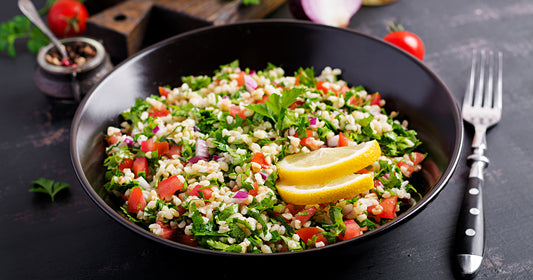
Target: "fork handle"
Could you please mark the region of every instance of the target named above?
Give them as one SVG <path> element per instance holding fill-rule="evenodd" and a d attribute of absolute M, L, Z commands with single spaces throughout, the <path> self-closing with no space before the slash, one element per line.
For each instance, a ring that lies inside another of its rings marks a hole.
<path fill-rule="evenodd" d="M 466 191 L 464 195 L 457 226 L 456 237 L 456 249 L 457 259 L 461 274 L 466 278 L 472 278 L 477 272 L 482 262 L 484 249 L 484 218 L 482 190 L 484 184 L 483 171 L 488 163 L 488 159 L 481 155 L 475 153 L 469 157 L 473 161 Z"/>

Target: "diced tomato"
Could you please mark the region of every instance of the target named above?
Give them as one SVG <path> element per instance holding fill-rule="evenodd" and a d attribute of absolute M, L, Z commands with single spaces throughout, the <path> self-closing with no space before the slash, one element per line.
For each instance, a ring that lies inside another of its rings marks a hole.
<path fill-rule="evenodd" d="M 161 235 L 160 236 L 166 239 L 172 240 L 176 237 L 177 231 L 176 229 L 173 229 L 166 225 L 161 221 L 156 221 L 156 225 L 157 224 L 161 227 L 162 231 Z"/>
<path fill-rule="evenodd" d="M 246 72 L 243 71 L 239 72 L 239 75 L 236 80 L 237 82 L 238 87 L 242 87 L 244 85 L 245 81 L 244 79 L 245 73 Z"/>
<path fill-rule="evenodd" d="M 169 113 L 170 115 L 170 110 L 166 109 L 158 110 L 157 108 L 153 107 L 152 106 L 151 113 L 150 111 L 149 116 L 156 117 L 163 117 L 168 115 Z"/>
<path fill-rule="evenodd" d="M 342 94 L 343 99 L 345 97 L 345 93 L 351 89 L 347 86 L 345 85 L 344 84 L 341 88 L 336 94 L 337 98 L 339 95 L 339 93 Z"/>
<path fill-rule="evenodd" d="M 404 161 L 399 161 L 397 164 L 397 165 L 400 169 L 403 175 L 407 176 L 405 177 L 410 177 L 414 171 L 415 167 L 412 165 Z"/>
<path fill-rule="evenodd" d="M 328 88 L 330 87 L 326 87 L 325 84 L 327 85 L 326 83 L 330 84 L 328 83 L 330 82 L 322 81 L 318 81 L 316 87 L 319 90 L 323 92 L 323 94 L 327 94 L 330 89 Z"/>
<path fill-rule="evenodd" d="M 127 212 L 136 213 L 140 210 L 144 210 L 144 209 L 146 205 L 147 204 L 140 187 L 133 187 L 131 190 L 128 200 Z"/>
<path fill-rule="evenodd" d="M 297 213 L 294 216 L 295 219 L 300 221 L 301 224 L 303 224 L 309 220 L 317 211 L 317 207 L 313 206 L 312 207 L 302 210 Z"/>
<path fill-rule="evenodd" d="M 287 208 L 292 215 L 298 214 L 297 213 L 301 210 L 303 210 L 304 206 L 298 205 L 299 206 L 292 204 L 287 204 L 286 208 Z"/>
<path fill-rule="evenodd" d="M 296 100 L 296 101 L 292 103 L 289 107 L 289 109 L 293 110 L 299 107 L 304 104 L 305 104 L 305 101 L 301 100 Z"/>
<path fill-rule="evenodd" d="M 133 165 L 133 159 L 127 158 L 125 158 L 122 163 L 119 164 L 119 170 L 122 171 L 127 168 L 132 169 Z"/>
<path fill-rule="evenodd" d="M 147 159 L 144 157 L 136 157 L 133 163 L 133 171 L 135 175 L 136 178 L 139 177 L 141 172 L 144 172 L 145 175 L 147 175 L 149 170 Z"/>
<path fill-rule="evenodd" d="M 375 216 L 382 218 L 391 219 L 395 217 L 397 200 L 397 196 L 390 196 L 392 197 L 384 198 L 382 199 L 379 205 L 381 205 L 383 209 L 381 213 Z M 367 210 L 369 214 L 372 214 L 372 210 L 377 206 L 373 205 L 368 207 Z"/>
<path fill-rule="evenodd" d="M 375 188 L 380 187 L 384 188 L 384 184 L 378 179 L 374 179 L 374 186 Z"/>
<path fill-rule="evenodd" d="M 356 95 L 352 96 L 351 96 L 348 101 L 348 104 L 354 106 L 360 106 L 364 103 L 362 99 L 363 98 L 361 98 Z"/>
<path fill-rule="evenodd" d="M 141 150 L 145 153 L 152 152 L 156 150 L 158 151 L 159 156 L 161 156 L 169 151 L 169 143 L 167 142 L 156 142 L 152 137 L 151 139 L 144 141 L 141 142 Z"/>
<path fill-rule="evenodd" d="M 203 193 L 203 197 L 207 200 L 209 200 L 213 192 L 211 188 L 203 186 L 204 185 L 197 185 L 196 187 L 192 189 L 189 193 L 190 196 L 194 196 L 201 197 L 200 193 Z"/>
<path fill-rule="evenodd" d="M 341 132 L 339 132 L 338 147 L 341 147 L 348 146 L 349 142 L 348 138 Z"/>
<path fill-rule="evenodd" d="M 269 95 L 265 93 L 262 98 L 263 99 L 254 102 L 254 103 L 259 104 L 263 104 L 267 101 L 269 100 Z"/>
<path fill-rule="evenodd" d="M 424 154 L 417 152 L 412 152 L 409 156 L 414 165 L 415 166 L 421 163 L 425 158 Z"/>
<path fill-rule="evenodd" d="M 315 227 L 305 227 L 300 229 L 296 230 L 296 232 L 302 241 L 306 244 L 316 236 L 316 242 L 322 242 L 326 245 L 328 243 L 324 236 L 319 232 L 323 231 L 319 228 Z"/>
<path fill-rule="evenodd" d="M 254 162 L 260 164 L 262 168 L 266 169 L 270 167 L 270 163 L 266 161 L 264 154 L 260 152 L 256 152 L 255 154 L 254 152 L 254 156 L 251 160 L 251 162 Z"/>
<path fill-rule="evenodd" d="M 254 187 L 253 189 L 248 191 L 249 194 L 255 197 L 258 193 L 258 183 L 255 181 L 253 185 Z"/>
<path fill-rule="evenodd" d="M 370 173 L 374 171 L 373 166 L 368 166 L 370 167 L 364 168 L 354 173 L 357 174 L 365 174 Z"/>
<path fill-rule="evenodd" d="M 118 141 L 118 137 L 116 135 L 112 135 L 112 136 L 107 137 L 106 141 L 107 141 L 109 145 L 113 145 L 117 143 Z"/>
<path fill-rule="evenodd" d="M 360 235 L 361 234 L 361 230 L 358 224 L 353 220 L 345 220 L 344 223 L 346 227 L 345 231 L 341 232 L 339 235 L 339 239 L 344 240 L 348 240 L 356 237 Z"/>
<path fill-rule="evenodd" d="M 197 245 L 198 247 L 198 241 L 194 239 L 194 236 L 192 235 L 177 235 L 176 238 L 176 240 L 180 243 L 187 245 L 196 247 Z"/>
<path fill-rule="evenodd" d="M 181 145 L 171 144 L 168 151 L 165 154 L 169 157 L 173 157 L 171 156 L 175 155 L 181 156 Z"/>
<path fill-rule="evenodd" d="M 230 115 L 231 115 L 235 118 L 237 116 L 242 117 L 240 118 L 244 119 L 246 118 L 246 114 L 245 116 L 244 111 L 240 106 L 236 105 L 230 107 L 229 110 Z"/>
<path fill-rule="evenodd" d="M 159 86 L 161 87 L 158 88 L 160 96 L 168 97 L 168 95 L 171 91 L 170 89 L 163 87 Z"/>
<path fill-rule="evenodd" d="M 380 94 L 381 93 L 377 92 L 373 94 L 372 93 L 370 101 L 370 105 L 375 105 L 380 106 L 381 98 Z"/>
<path fill-rule="evenodd" d="M 154 145 L 155 150 L 159 151 L 158 152 L 158 155 L 161 156 L 165 154 L 169 151 L 169 143 L 167 142 L 155 142 Z"/>
<path fill-rule="evenodd" d="M 150 152 L 155 151 L 154 142 L 156 141 L 152 138 L 141 142 L 141 151 L 145 153 L 146 153 Z"/>
<path fill-rule="evenodd" d="M 172 195 L 177 191 L 181 191 L 183 188 L 183 182 L 176 176 L 178 175 L 174 175 L 165 179 L 160 182 L 159 183 L 157 187 L 157 191 L 160 197 L 162 198 L 167 197 Z"/>
<path fill-rule="evenodd" d="M 316 150 L 321 147 L 315 142 L 313 137 L 307 137 L 300 140 L 300 144 L 307 147 L 312 150 Z"/>

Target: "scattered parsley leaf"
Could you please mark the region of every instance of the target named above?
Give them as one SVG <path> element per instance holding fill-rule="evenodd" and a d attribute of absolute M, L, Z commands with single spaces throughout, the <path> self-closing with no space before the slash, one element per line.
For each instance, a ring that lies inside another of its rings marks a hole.
<path fill-rule="evenodd" d="M 54 200 L 55 195 L 60 191 L 69 187 L 71 186 L 67 183 L 61 182 L 55 182 L 55 181 L 44 178 L 39 178 L 38 180 L 31 182 L 34 184 L 39 186 L 30 189 L 29 191 L 32 192 L 37 192 L 49 194 L 51 198 L 52 203 Z"/>

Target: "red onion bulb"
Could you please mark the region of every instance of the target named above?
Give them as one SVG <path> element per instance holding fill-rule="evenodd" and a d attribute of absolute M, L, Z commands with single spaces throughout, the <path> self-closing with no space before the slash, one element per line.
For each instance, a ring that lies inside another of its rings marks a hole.
<path fill-rule="evenodd" d="M 347 27 L 351 19 L 361 6 L 363 0 L 290 0 L 289 4 L 291 12 L 295 18 L 302 19 L 308 19 L 317 23 L 340 27 Z"/>

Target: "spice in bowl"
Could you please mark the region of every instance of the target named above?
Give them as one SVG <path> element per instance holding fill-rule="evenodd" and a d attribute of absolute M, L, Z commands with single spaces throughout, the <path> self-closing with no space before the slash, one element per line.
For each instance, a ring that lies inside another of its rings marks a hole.
<path fill-rule="evenodd" d="M 68 62 L 62 61 L 62 57 L 57 48 L 52 48 L 44 57 L 47 62 L 53 65 L 62 66 L 75 67 L 80 66 L 86 63 L 92 59 L 96 56 L 96 49 L 88 43 L 84 42 L 77 41 L 65 45 L 66 51 L 68 55 Z"/>

